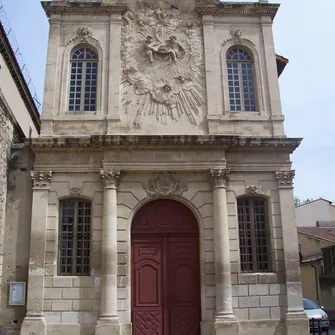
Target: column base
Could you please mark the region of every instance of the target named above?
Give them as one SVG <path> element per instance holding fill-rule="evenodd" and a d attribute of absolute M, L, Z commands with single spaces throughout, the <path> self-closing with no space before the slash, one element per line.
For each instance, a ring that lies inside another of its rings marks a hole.
<path fill-rule="evenodd" d="M 47 325 L 44 316 L 26 316 L 23 321 L 21 328 L 21 330 L 20 335 L 32 335 L 30 334 L 39 335 L 46 335 L 47 333 Z"/>
<path fill-rule="evenodd" d="M 296 312 L 291 312 L 287 313 L 285 321 L 285 334 L 288 335 L 304 335 L 309 333 L 309 323 L 306 314 L 302 311 L 298 311 Z"/>
<path fill-rule="evenodd" d="M 95 328 L 95 335 L 120 335 L 121 333 L 120 324 L 118 323 L 112 323 L 104 322 L 100 323 L 98 319 L 98 323 Z"/>
<path fill-rule="evenodd" d="M 214 326 L 214 335 L 239 335 L 239 328 L 240 328 L 238 319 L 232 314 L 229 314 L 225 315 L 218 315 L 215 317 Z"/>

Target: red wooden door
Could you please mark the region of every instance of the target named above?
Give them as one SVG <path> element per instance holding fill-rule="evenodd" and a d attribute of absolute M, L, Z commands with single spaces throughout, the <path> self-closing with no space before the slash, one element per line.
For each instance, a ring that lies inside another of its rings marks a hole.
<path fill-rule="evenodd" d="M 184 206 L 177 202 L 169 200 L 159 200 L 149 204 L 140 210 L 135 217 L 132 228 L 132 322 L 134 335 L 200 335 L 200 295 L 199 240 L 197 223 L 192 213 Z"/>

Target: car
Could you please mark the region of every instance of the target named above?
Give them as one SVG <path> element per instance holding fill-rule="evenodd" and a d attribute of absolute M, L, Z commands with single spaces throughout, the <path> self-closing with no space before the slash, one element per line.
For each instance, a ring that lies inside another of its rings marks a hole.
<path fill-rule="evenodd" d="M 319 306 L 314 302 L 308 299 L 304 298 L 303 299 L 303 306 L 304 310 L 307 315 L 309 321 L 310 331 L 312 334 L 313 330 L 318 332 L 319 328 L 319 324 L 320 322 L 321 331 L 326 333 L 327 335 L 329 332 L 329 324 L 330 326 L 329 318 L 326 312 Z M 314 318 L 314 323 L 313 321 Z"/>

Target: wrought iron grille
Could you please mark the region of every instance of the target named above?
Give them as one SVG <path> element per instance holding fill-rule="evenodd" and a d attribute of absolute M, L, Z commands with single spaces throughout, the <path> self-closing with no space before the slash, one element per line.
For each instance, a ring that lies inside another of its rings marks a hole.
<path fill-rule="evenodd" d="M 259 198 L 242 198 L 237 201 L 238 209 L 239 238 L 240 244 L 240 255 L 241 271 L 246 272 L 265 272 L 270 271 L 269 256 L 269 244 L 268 221 L 267 204 L 266 200 Z"/>
<path fill-rule="evenodd" d="M 59 251 L 59 275 L 90 275 L 90 251 L 91 229 L 91 202 L 86 200 L 69 199 L 61 202 L 60 210 L 61 212 L 60 232 Z"/>

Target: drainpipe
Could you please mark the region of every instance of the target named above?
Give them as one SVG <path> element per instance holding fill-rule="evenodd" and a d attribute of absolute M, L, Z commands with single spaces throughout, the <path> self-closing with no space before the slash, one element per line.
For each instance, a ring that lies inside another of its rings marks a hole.
<path fill-rule="evenodd" d="M 319 290 L 318 277 L 318 273 L 317 266 L 316 268 L 312 262 L 311 266 L 314 268 L 315 272 L 315 277 L 316 287 L 316 291 L 317 301 L 318 305 L 320 305 L 319 296 Z"/>

